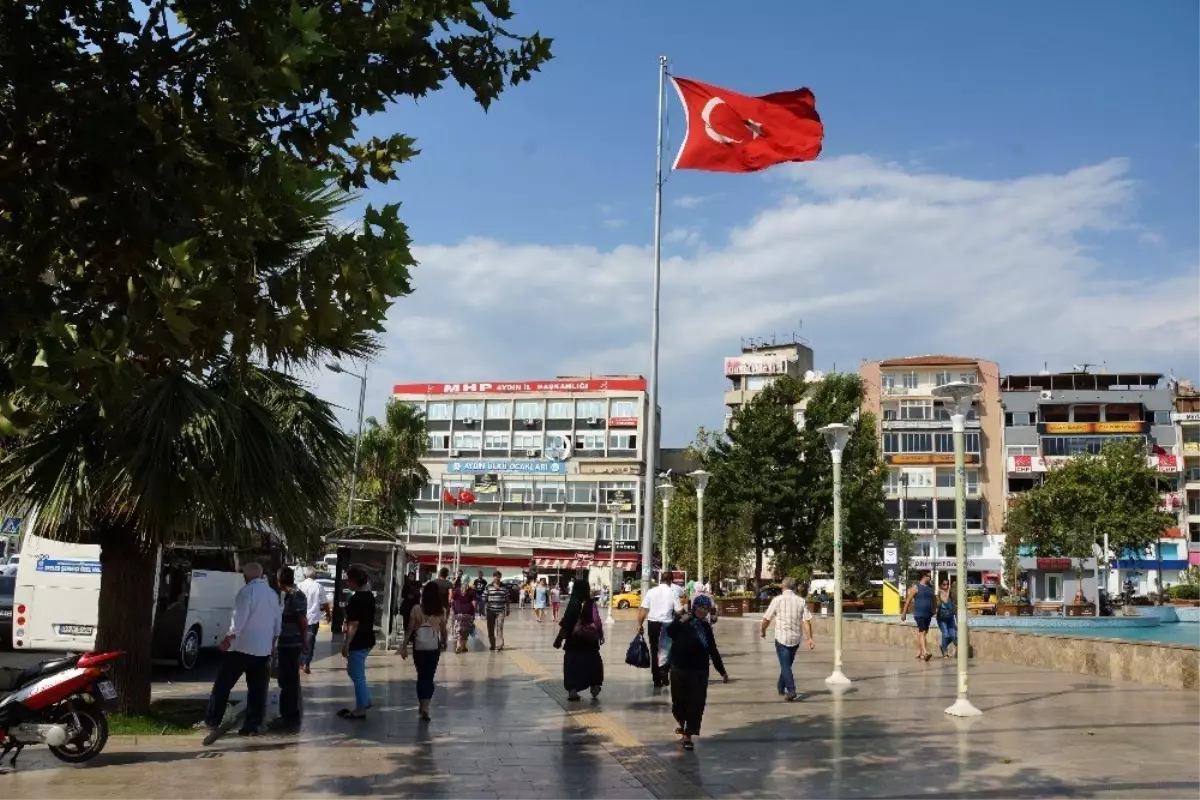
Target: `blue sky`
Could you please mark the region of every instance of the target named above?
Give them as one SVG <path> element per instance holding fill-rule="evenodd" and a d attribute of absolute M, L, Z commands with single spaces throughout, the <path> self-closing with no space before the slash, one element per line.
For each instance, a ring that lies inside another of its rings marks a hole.
<path fill-rule="evenodd" d="M 363 132 L 405 131 L 417 137 L 423 153 L 402 169 L 400 182 L 367 193 L 369 202 L 401 201 L 421 258 L 414 295 L 396 303 L 368 409 L 378 412 L 392 382 L 546 377 L 566 370 L 646 372 L 657 55 L 667 54 L 673 72 L 753 94 L 807 85 L 814 90 L 826 127 L 825 151 L 817 164 L 789 166 L 756 175 L 673 173 L 664 189 L 667 268 L 664 279 L 663 443 L 680 444 L 721 419 L 721 356 L 736 352 L 739 337 L 800 330 L 816 350 L 818 368 L 854 369 L 861 358 L 958 351 L 1000 361 L 1004 372 L 1105 361 L 1112 367 L 1200 373 L 1200 283 L 1197 278 L 1200 16 L 1193 2 L 826 4 L 757 1 L 742 19 L 728 2 L 681 2 L 591 4 L 517 2 L 513 28 L 554 36 L 556 57 L 533 81 L 506 94 L 486 115 L 456 86 L 370 119 Z M 334 401 L 351 406 L 355 388 L 323 375 L 318 387 Z M 670 91 L 669 162 L 683 134 L 683 112 Z"/>

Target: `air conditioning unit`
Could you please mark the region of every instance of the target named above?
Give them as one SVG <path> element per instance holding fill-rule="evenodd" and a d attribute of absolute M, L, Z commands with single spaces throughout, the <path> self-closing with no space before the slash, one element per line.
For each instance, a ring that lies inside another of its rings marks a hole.
<path fill-rule="evenodd" d="M 453 449 L 449 451 L 449 455 L 452 457 L 458 457 L 460 453 L 460 451 L 456 449 Z"/>
<path fill-rule="evenodd" d="M 527 457 L 534 457 L 538 455 L 539 451 L 536 449 L 528 449 L 525 451 Z"/>
<path fill-rule="evenodd" d="M 1044 400 L 1049 400 L 1053 399 L 1053 392 L 1050 390 L 1042 390 L 1040 393 L 1040 398 Z"/>
<path fill-rule="evenodd" d="M 462 420 L 462 421 L 465 425 L 470 425 L 474 424 L 475 420 L 473 418 L 467 417 Z"/>
<path fill-rule="evenodd" d="M 599 421 L 597 417 L 589 417 L 587 421 L 589 425 L 594 425 L 598 424 Z"/>
<path fill-rule="evenodd" d="M 524 418 L 523 424 L 527 427 L 533 427 L 535 424 L 535 420 L 532 418 Z"/>

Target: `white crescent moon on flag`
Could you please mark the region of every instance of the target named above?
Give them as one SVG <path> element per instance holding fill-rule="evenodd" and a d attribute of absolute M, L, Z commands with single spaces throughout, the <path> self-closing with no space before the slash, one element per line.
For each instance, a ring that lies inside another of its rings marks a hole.
<path fill-rule="evenodd" d="M 713 141 L 724 144 L 735 143 L 740 143 L 741 140 L 732 138 L 724 135 L 715 130 L 712 125 L 710 118 L 713 111 L 718 105 L 726 103 L 722 98 L 714 96 L 707 101 L 700 116 L 705 124 L 705 129 L 706 133 Z"/>

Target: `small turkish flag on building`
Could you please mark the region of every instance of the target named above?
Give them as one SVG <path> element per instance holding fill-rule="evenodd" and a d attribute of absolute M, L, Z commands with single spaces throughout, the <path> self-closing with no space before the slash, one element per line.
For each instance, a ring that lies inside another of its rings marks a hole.
<path fill-rule="evenodd" d="M 671 76 L 687 114 L 687 130 L 673 168 L 728 172 L 753 172 L 786 162 L 815 160 L 822 149 L 823 126 L 815 107 L 814 94 L 806 88 L 753 97 L 692 80 Z"/>

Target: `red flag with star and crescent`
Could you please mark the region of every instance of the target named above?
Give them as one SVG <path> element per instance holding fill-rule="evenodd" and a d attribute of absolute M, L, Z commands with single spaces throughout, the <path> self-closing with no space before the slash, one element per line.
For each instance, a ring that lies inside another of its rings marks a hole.
<path fill-rule="evenodd" d="M 815 107 L 815 95 L 807 88 L 778 92 L 761 96 L 749 96 L 698 81 L 671 76 L 687 114 L 687 130 L 673 168 L 726 172 L 754 172 L 782 163 L 815 160 L 822 149 L 823 125 Z"/>

